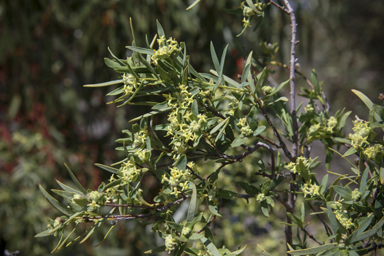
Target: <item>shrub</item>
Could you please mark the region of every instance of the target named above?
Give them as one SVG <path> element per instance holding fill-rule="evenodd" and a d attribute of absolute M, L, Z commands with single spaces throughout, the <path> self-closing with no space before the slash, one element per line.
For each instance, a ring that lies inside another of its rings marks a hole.
<path fill-rule="evenodd" d="M 69 168 L 69 172 L 75 184 L 75 188 L 59 183 L 63 190 L 51 190 L 64 199 L 66 204 L 59 202 L 40 186 L 41 191 L 50 203 L 64 215 L 50 221 L 47 229 L 36 237 L 52 235 L 60 238 L 55 250 L 76 241 L 85 242 L 99 226 L 110 221 L 111 227 L 104 238 L 121 221 L 145 220 L 164 241 L 164 245 L 147 252 L 152 253 L 166 251 L 175 255 L 239 255 L 247 246 L 231 251 L 224 246 L 217 246 L 210 227 L 221 218 L 230 217 L 221 210 L 233 202 L 242 200 L 260 207 L 260 213 L 268 218 L 275 214 L 274 222 L 283 217 L 284 231 L 287 253 L 293 255 L 362 255 L 382 247 L 383 223 L 384 144 L 374 130 L 384 130 L 384 107 L 374 104 L 361 92 L 352 90 L 369 108 L 369 120 L 355 119 L 352 133 L 346 135 L 343 129 L 351 112 L 338 111 L 331 116 L 322 83 L 318 81 L 316 71 L 312 71 L 311 80 L 307 79 L 301 71 L 295 55 L 296 39 L 296 18 L 288 0 L 284 0 L 285 8 L 272 1 L 265 2 L 247 0 L 237 9 L 230 12 L 242 14 L 244 27 L 239 36 L 252 25 L 256 30 L 262 23 L 265 9 L 272 5 L 290 16 L 292 32 L 289 66 L 282 64 L 277 57 L 278 44 L 262 43 L 263 62 L 253 58 L 252 51 L 245 59 L 244 70 L 237 80 L 223 74 L 227 46 L 219 59 L 213 44 L 210 49 L 214 68 L 210 73 L 200 73 L 191 66 L 185 43 L 166 37 L 161 24 L 157 23 L 157 35 L 143 47 L 138 46 L 135 39 L 128 48 L 133 54 L 126 59 L 120 59 L 111 53 L 112 59 L 105 58 L 106 65 L 121 74 L 121 79 L 85 87 L 119 86 L 107 95 L 117 97 L 109 103 L 135 106 L 151 106 L 150 111 L 131 120 L 132 128 L 123 131 L 126 137 L 116 140 L 122 145 L 116 149 L 125 152 L 125 158 L 110 166 L 96 165 L 113 174 L 94 191 L 83 187 Z M 314 141 L 322 142 L 325 150 L 325 164 L 329 173 L 320 180 L 315 171 L 321 162 L 311 155 Z M 341 155 L 351 166 L 352 176 L 344 171 L 329 171 L 334 154 Z M 290 70 L 290 78 L 275 87 L 271 76 L 279 65 Z M 296 105 L 295 74 L 303 77 L 308 85 L 299 96 L 309 99 Z M 318 232 L 312 233 L 307 220 L 313 215 L 318 216 L 327 235 L 323 236 Z M 74 239 L 70 238 L 76 227 L 85 222 L 93 223 L 87 233 Z M 156 180 L 160 188 L 151 199 L 146 184 L 147 180 Z M 290 84 L 290 99 L 282 95 L 281 90 Z M 285 212 L 283 216 L 273 209 L 280 204 Z M 175 211 L 185 214 L 183 220 L 176 218 Z M 355 164 L 346 157 L 356 155 Z M 70 234 L 64 231 L 74 225 Z M 270 255 L 260 246 L 263 255 Z M 295 237 L 291 228 L 297 229 Z M 183 202 L 190 202 L 185 208 Z"/>

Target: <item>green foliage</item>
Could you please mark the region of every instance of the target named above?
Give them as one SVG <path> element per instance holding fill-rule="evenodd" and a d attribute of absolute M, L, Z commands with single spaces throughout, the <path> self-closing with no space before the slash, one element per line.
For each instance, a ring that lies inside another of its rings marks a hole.
<path fill-rule="evenodd" d="M 84 189 L 71 170 L 67 168 L 75 186 L 71 187 L 59 183 L 63 190 L 51 190 L 63 198 L 64 205 L 55 199 L 40 186 L 42 193 L 55 208 L 65 215 L 50 221 L 48 229 L 36 236 L 56 235 L 60 239 L 53 251 L 77 241 L 84 242 L 105 222 L 112 221 L 112 225 L 104 239 L 118 222 L 144 219 L 151 222 L 153 232 L 166 241 L 164 245 L 147 252 L 154 253 L 165 251 L 179 256 L 184 252 L 190 255 L 238 255 L 244 251 L 245 246 L 237 250 L 217 245 L 210 227 L 217 219 L 227 217 L 220 210 L 226 200 L 235 201 L 246 199 L 247 203 L 260 205 L 260 212 L 268 219 L 275 215 L 279 218 L 287 217 L 283 224 L 288 226 L 285 234 L 289 255 L 362 255 L 376 249 L 376 244 L 382 240 L 384 219 L 383 215 L 384 143 L 374 129 L 383 131 L 384 107 L 374 104 L 361 92 L 353 91 L 369 108 L 369 121 L 355 117 L 353 133 L 346 135 L 343 129 L 351 112 L 338 111 L 332 116 L 321 84 L 318 79 L 316 72 L 312 71 L 312 82 L 308 81 L 309 88 L 302 89 L 302 95 L 309 101 L 289 110 L 286 101 L 294 102 L 296 92 L 291 88 L 291 99 L 282 96 L 281 91 L 286 84 L 295 82 L 292 76 L 276 86 L 270 86 L 275 66 L 283 66 L 276 55 L 278 51 L 277 45 L 261 44 L 262 51 L 269 60 L 261 66 L 256 64 L 251 53 L 245 62 L 245 66 L 239 82 L 224 75 L 227 46 L 223 52 L 219 61 L 213 42 L 210 48 L 214 69 L 207 73 L 198 72 L 191 66 L 186 44 L 165 36 L 164 28 L 157 22 L 157 31 L 152 44 L 139 47 L 134 40 L 128 48 L 133 54 L 126 59 L 120 59 L 111 52 L 112 59 L 105 59 L 106 65 L 122 75 L 122 79 L 87 87 L 119 86 L 107 95 L 116 97 L 111 103 L 119 103 L 118 107 L 126 105 L 151 106 L 151 111 L 130 120 L 136 123 L 128 130 L 123 131 L 127 136 L 116 141 L 123 145 L 116 149 L 124 153 L 124 159 L 109 166 L 96 164 L 101 168 L 112 173 L 108 181 L 100 185 L 96 190 Z M 315 141 L 323 143 L 326 155 L 325 164 L 330 174 L 338 176 L 329 186 L 327 174 L 320 183 L 314 171 L 322 162 L 310 157 L 312 145 Z M 248 1 L 241 3 L 244 19 L 244 31 L 249 25 L 254 15 L 262 19 L 269 4 Z M 352 176 L 330 170 L 334 152 L 345 158 L 353 154 L 359 158 L 352 166 Z M 329 221 L 323 225 L 328 237 L 319 239 L 309 233 L 307 221 L 310 208 L 313 215 L 322 215 Z M 237 163 L 248 162 L 253 163 L 251 172 L 253 179 L 236 181 Z M 162 189 L 152 198 L 146 200 L 142 194 L 148 192 L 144 181 L 153 176 Z M 93 223 L 85 234 L 74 239 L 69 239 L 75 229 L 85 222 Z M 183 202 L 189 202 L 189 208 L 183 211 L 184 220 L 175 220 L 175 212 L 183 208 Z M 285 210 L 286 216 L 278 216 L 277 203 Z M 292 240 L 292 228 L 297 228 L 297 236 Z M 307 238 L 311 239 L 316 245 L 307 243 Z M 229 184 L 225 182 L 223 177 L 229 177 Z M 263 255 L 269 255 L 260 246 Z M 304 110 L 298 112 L 305 103 Z"/>

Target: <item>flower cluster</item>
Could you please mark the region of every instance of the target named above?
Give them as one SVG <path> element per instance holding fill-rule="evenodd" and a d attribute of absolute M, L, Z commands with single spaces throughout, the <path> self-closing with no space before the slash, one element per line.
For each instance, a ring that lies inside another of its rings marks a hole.
<path fill-rule="evenodd" d="M 154 54 L 152 57 L 153 62 L 157 65 L 158 64 L 158 60 L 168 58 L 174 52 L 179 50 L 178 47 L 178 42 L 175 40 L 171 38 L 170 37 L 167 41 L 165 38 L 165 36 L 163 36 L 157 40 L 158 44 L 159 44 L 159 48 Z"/>
<path fill-rule="evenodd" d="M 344 200 L 342 200 L 335 202 L 336 211 L 335 209 L 334 213 L 336 218 L 342 226 L 343 225 L 346 229 L 350 229 L 354 227 L 356 225 L 352 222 L 352 218 L 350 218 L 348 214 L 348 210 L 344 209 L 344 207 L 341 202 Z"/>
<path fill-rule="evenodd" d="M 119 168 L 118 174 L 119 178 L 122 178 L 122 185 L 125 184 L 136 181 L 138 177 L 141 172 L 141 170 L 137 168 L 133 157 L 125 163 L 122 164 L 120 170 Z"/>
<path fill-rule="evenodd" d="M 134 154 L 142 161 L 145 162 L 149 160 L 151 156 L 151 151 L 147 149 L 139 149 L 137 150 L 136 150 Z"/>
<path fill-rule="evenodd" d="M 303 194 L 304 192 L 304 197 L 308 197 L 306 196 L 313 197 L 318 196 L 320 195 L 319 190 L 319 186 L 315 184 L 307 184 L 306 182 L 302 188 Z"/>
<path fill-rule="evenodd" d="M 127 73 L 129 74 L 123 74 L 123 80 L 124 86 L 122 90 L 127 95 L 132 93 L 135 91 L 133 90 L 137 88 L 138 81 L 137 79 L 134 75 Z"/>
<path fill-rule="evenodd" d="M 263 85 L 262 90 L 265 95 L 270 94 L 273 90 L 274 89 L 270 86 L 264 86 Z"/>
<path fill-rule="evenodd" d="M 365 155 L 370 159 L 375 160 L 376 156 L 379 155 L 384 155 L 384 146 L 380 144 L 375 144 L 375 145 L 367 147 L 364 151 L 364 155 Z"/>
<path fill-rule="evenodd" d="M 333 116 L 331 117 L 327 120 L 327 126 L 326 130 L 330 132 L 333 132 L 333 129 L 337 126 L 337 122 L 338 123 L 336 118 Z"/>
<path fill-rule="evenodd" d="M 310 136 L 314 135 L 318 132 L 320 128 L 320 124 L 314 124 L 310 126 L 308 135 Z"/>
<path fill-rule="evenodd" d="M 312 105 L 308 104 L 308 105 L 304 107 L 305 112 L 310 112 L 314 111 L 314 107 L 313 109 Z"/>
<path fill-rule="evenodd" d="M 253 132 L 253 131 L 249 126 L 248 122 L 247 122 L 246 118 L 241 118 L 237 124 L 237 125 L 241 127 L 241 132 L 244 136 L 248 136 L 252 134 Z"/>
<path fill-rule="evenodd" d="M 354 200 L 358 200 L 360 198 L 361 194 L 359 190 L 359 189 L 356 188 L 353 192 L 352 190 L 352 199 Z"/>
<path fill-rule="evenodd" d="M 174 166 L 174 167 L 170 168 L 170 174 L 168 175 L 162 175 L 162 178 L 161 183 L 171 187 L 171 192 L 168 194 L 173 195 L 177 198 L 181 192 L 186 190 L 190 188 L 188 184 L 191 177 L 191 175 L 186 169 L 185 171 L 181 170 Z M 192 166 L 195 164 L 191 162 L 187 164 L 189 165 L 187 166 Z M 163 194 L 164 197 L 167 198 L 167 196 Z"/>
<path fill-rule="evenodd" d="M 187 227 L 183 227 L 182 232 L 181 231 L 182 235 L 188 235 L 191 231 L 191 229 Z"/>
<path fill-rule="evenodd" d="M 256 198 L 256 201 L 261 202 L 265 200 L 265 194 L 263 193 L 259 193 Z"/>
<path fill-rule="evenodd" d="M 165 95 L 168 100 L 168 106 L 173 107 L 173 111 L 168 115 L 168 120 L 170 123 L 167 127 L 167 132 L 166 136 L 172 136 L 172 142 L 170 143 L 174 152 L 179 155 L 185 153 L 188 148 L 188 141 L 195 141 L 201 133 L 207 122 L 207 116 L 204 114 L 198 114 L 197 116 L 192 112 L 191 107 L 194 100 L 192 94 L 187 90 L 187 86 L 183 85 L 179 85 L 180 92 L 176 93 L 176 97 L 169 95 Z"/>
<path fill-rule="evenodd" d="M 133 148 L 136 148 L 142 145 L 145 141 L 148 136 L 148 132 L 147 129 L 143 128 L 138 132 L 135 133 L 133 137 L 134 137 L 134 141 L 132 145 Z"/>
<path fill-rule="evenodd" d="M 168 235 L 165 240 L 165 245 L 166 249 L 165 250 L 169 253 L 173 250 L 175 249 L 175 244 L 176 246 L 177 242 L 172 236 L 173 235 Z"/>
<path fill-rule="evenodd" d="M 360 119 L 357 116 L 355 121 L 353 121 L 354 125 L 353 129 L 354 133 L 353 134 L 349 134 L 349 138 L 351 141 L 351 145 L 356 149 L 362 149 L 364 146 L 369 144 L 368 140 L 367 142 L 368 137 L 371 132 L 371 128 L 369 127 L 369 123 Z"/>
<path fill-rule="evenodd" d="M 88 204 L 88 206 L 87 211 L 90 212 L 99 209 L 100 207 L 99 203 L 101 203 L 103 198 L 104 198 L 104 193 L 102 193 L 97 191 L 93 191 L 87 194 L 87 200 L 92 202 Z M 75 199 L 74 197 L 72 200 Z"/>
<path fill-rule="evenodd" d="M 260 11 L 262 11 L 263 3 L 257 3 L 253 6 L 255 6 L 257 11 L 256 11 L 250 7 L 245 5 L 244 3 L 241 3 L 241 9 L 243 9 L 243 15 L 244 17 L 242 21 L 243 21 L 245 27 L 251 27 L 249 23 L 250 23 L 251 17 L 255 15 L 256 14 L 260 14 L 259 10 Z"/>
<path fill-rule="evenodd" d="M 172 96 L 174 95 L 165 94 L 164 96 L 167 98 L 168 102 L 168 106 L 171 107 L 175 108 L 177 107 L 183 109 L 188 109 L 188 108 L 193 102 L 194 101 L 192 93 L 188 91 L 188 87 L 187 86 L 183 84 L 179 84 L 178 87 L 179 91 L 175 94 L 175 97 Z"/>
<path fill-rule="evenodd" d="M 306 168 L 307 168 L 316 160 L 310 158 L 308 159 L 302 156 L 299 156 L 296 160 L 296 162 L 290 162 L 290 163 L 285 165 L 285 168 L 289 169 L 292 173 L 298 173 L 297 168 L 297 166 L 301 160 Z"/>
<path fill-rule="evenodd" d="M 309 104 L 304 109 L 307 116 L 311 116 L 311 125 L 308 130 L 308 139 L 313 139 L 311 138 L 319 135 L 322 136 L 329 136 L 332 134 L 339 136 L 337 127 L 339 122 L 337 117 L 333 116 L 330 117 L 326 119 L 322 119 L 322 118 L 319 120 L 315 118 L 316 113 L 315 112 L 313 106 Z"/>

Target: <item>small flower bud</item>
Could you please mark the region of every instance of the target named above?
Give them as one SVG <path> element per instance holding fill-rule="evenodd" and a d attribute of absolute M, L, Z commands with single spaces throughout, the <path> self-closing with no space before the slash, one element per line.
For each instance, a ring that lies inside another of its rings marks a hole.
<path fill-rule="evenodd" d="M 243 12 L 243 16 L 245 17 L 249 17 L 255 15 L 255 12 L 251 9 L 253 8 L 248 7 L 244 7 Z"/>

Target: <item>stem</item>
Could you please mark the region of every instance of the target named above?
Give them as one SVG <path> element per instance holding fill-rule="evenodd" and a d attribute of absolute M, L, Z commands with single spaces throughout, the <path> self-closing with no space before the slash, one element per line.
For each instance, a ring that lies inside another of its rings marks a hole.
<path fill-rule="evenodd" d="M 294 133 L 293 137 L 292 156 L 295 160 L 297 156 L 298 150 L 298 126 L 296 114 L 295 91 L 295 51 L 296 45 L 298 42 L 296 40 L 296 35 L 297 31 L 296 27 L 297 27 L 295 15 L 293 10 L 288 0 L 284 0 L 284 2 L 287 7 L 290 16 L 291 22 L 292 32 L 290 58 L 290 85 L 291 107 L 291 117 L 292 115 Z"/>
<path fill-rule="evenodd" d="M 288 10 L 286 10 L 286 9 L 275 2 L 271 0 L 268 1 L 273 5 L 274 5 L 280 9 L 287 14 L 290 14 Z"/>
<path fill-rule="evenodd" d="M 293 122 L 293 126 L 294 134 L 292 139 L 293 143 L 291 152 L 293 160 L 295 161 L 298 153 L 298 126 L 296 114 L 295 91 L 295 60 L 296 62 L 295 54 L 295 50 L 297 42 L 296 38 L 297 26 L 294 11 L 291 6 L 288 0 L 284 0 L 284 3 L 290 16 L 292 30 L 291 34 L 291 40 L 290 63 L 290 85 L 291 107 L 291 115 Z M 296 196 L 292 192 L 296 190 L 296 186 L 294 182 L 297 175 L 292 174 L 292 180 L 289 186 L 290 193 L 288 193 L 288 199 L 287 203 L 292 211 L 295 206 Z M 292 238 L 292 226 L 286 226 L 285 230 L 286 244 L 292 244 L 293 239 Z M 287 215 L 287 222 L 291 224 L 291 221 Z"/>

